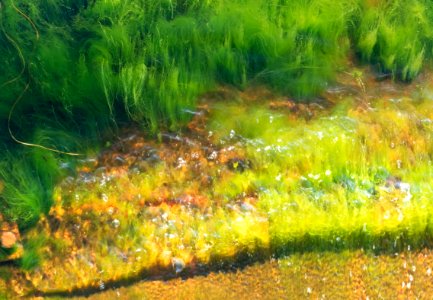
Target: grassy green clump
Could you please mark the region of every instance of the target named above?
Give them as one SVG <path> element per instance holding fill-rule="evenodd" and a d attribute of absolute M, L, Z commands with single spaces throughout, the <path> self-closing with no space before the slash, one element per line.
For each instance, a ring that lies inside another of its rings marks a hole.
<path fill-rule="evenodd" d="M 263 75 L 273 87 L 280 91 L 291 94 L 298 98 L 315 96 L 326 87 L 329 82 L 333 80 L 336 73 L 345 67 L 345 61 L 349 48 L 349 39 L 348 30 L 351 18 L 357 7 L 357 1 L 269 1 L 267 6 L 272 23 L 277 24 L 278 35 L 271 33 L 273 37 L 277 36 L 275 53 L 267 56 L 268 62 Z"/>
<path fill-rule="evenodd" d="M 433 21 L 432 8 L 432 3 L 428 1 L 418 1 L 366 1 L 362 3 L 360 13 L 355 25 L 354 36 L 355 49 L 364 60 L 374 64 L 378 64 L 381 71 L 390 73 L 395 77 L 407 81 L 414 79 L 419 73 L 426 62 L 431 60 L 432 54 L 432 41 L 433 33 L 432 29 Z"/>
<path fill-rule="evenodd" d="M 3 158 L 0 161 L 0 180 L 2 187 L 0 194 L 0 212 L 9 220 L 17 223 L 21 229 L 27 229 L 36 223 L 40 216 L 46 214 L 49 210 L 53 202 L 52 194 L 54 186 L 58 183 L 59 179 L 68 175 L 74 175 L 74 159 L 45 149 L 35 148 L 28 148 L 24 150 L 19 150 L 15 148 L 4 150 Z M 36 130 L 32 139 L 35 143 L 49 147 L 56 147 L 57 150 L 70 151 L 70 149 L 83 149 L 84 147 L 78 145 L 78 139 L 73 135 L 62 131 L 45 129 L 45 130 Z"/>
<path fill-rule="evenodd" d="M 41 249 L 45 242 L 44 239 L 43 235 L 39 236 L 29 240 L 26 240 L 24 244 L 25 250 L 22 256 L 19 260 L 19 264 L 22 269 L 26 271 L 30 271 L 35 269 L 40 266 L 41 260 L 42 262 L 41 253 Z"/>
<path fill-rule="evenodd" d="M 269 83 L 277 89 L 302 97 L 312 96 L 325 87 L 337 70 L 334 66 L 341 64 L 347 52 L 349 43 L 347 27 L 354 3 L 348 2 L 337 4 L 331 1 L 314 1 L 278 3 L 263 1 L 244 1 L 176 2 L 131 0 L 127 1 L 97 1 L 88 4 L 63 1 L 5 2 L 2 9 L 2 52 L 8 60 L 1 81 L 7 83 L 0 99 L 2 104 L 1 117 L 6 120 L 11 107 L 23 86 L 30 81 L 30 88 L 20 101 L 16 113 L 31 111 L 35 114 L 44 114 L 43 109 L 55 109 L 63 123 L 69 124 L 79 118 L 90 126 L 127 116 L 155 131 L 162 125 L 174 129 L 191 117 L 184 111 L 193 108 L 198 95 L 219 83 L 244 86 L 252 79 Z M 335 13 L 340 17 L 331 18 Z"/>
<path fill-rule="evenodd" d="M 52 188 L 53 184 L 50 186 L 45 186 L 41 179 L 40 174 L 35 172 L 33 168 L 28 162 L 17 159 L 12 159 L 1 162 L 1 176 L 4 181 L 4 190 L 0 196 L 2 207 L 1 211 L 7 218 L 18 222 L 23 227 L 27 227 L 35 223 L 42 214 L 48 212 L 50 206 L 52 202 L 51 196 L 49 192 Z"/>

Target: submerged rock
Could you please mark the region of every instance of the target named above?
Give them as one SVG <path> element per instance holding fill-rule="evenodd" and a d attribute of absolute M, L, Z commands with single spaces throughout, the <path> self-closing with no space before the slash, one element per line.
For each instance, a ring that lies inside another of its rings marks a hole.
<path fill-rule="evenodd" d="M 185 263 L 182 259 L 178 258 L 172 258 L 172 264 L 173 268 L 177 274 L 181 272 L 185 269 Z"/>
<path fill-rule="evenodd" d="M 240 206 L 242 211 L 247 212 L 257 211 L 256 210 L 256 208 L 254 206 L 247 202 L 242 202 Z"/>
<path fill-rule="evenodd" d="M 115 156 L 113 161 L 113 165 L 116 166 L 122 166 L 126 164 L 126 160 L 121 156 Z"/>
<path fill-rule="evenodd" d="M 6 222 L 3 218 L 3 217 L 0 213 L 0 245 L 2 248 L 9 249 L 14 247 L 18 242 L 20 238 L 20 235 L 17 224 L 13 223 Z"/>
<path fill-rule="evenodd" d="M 17 238 L 15 234 L 12 232 L 8 231 L 2 233 L 0 238 L 2 247 L 8 249 L 12 248 L 17 242 Z"/>

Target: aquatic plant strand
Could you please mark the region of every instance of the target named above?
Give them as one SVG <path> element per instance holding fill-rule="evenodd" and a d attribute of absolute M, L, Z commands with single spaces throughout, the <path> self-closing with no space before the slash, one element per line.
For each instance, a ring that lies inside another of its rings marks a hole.
<path fill-rule="evenodd" d="M 11 138 L 16 142 L 22 145 L 27 146 L 34 147 L 53 152 L 66 155 L 73 156 L 79 156 L 83 155 L 83 154 L 71 152 L 67 152 L 52 148 L 47 147 L 42 145 L 25 142 L 18 139 L 15 136 L 12 132 L 10 124 L 14 109 L 26 92 L 28 90 L 30 83 L 27 83 L 21 94 L 19 96 L 15 101 L 9 113 L 8 122 L 8 130 Z"/>
<path fill-rule="evenodd" d="M 72 156 L 79 156 L 83 154 L 71 152 L 67 152 L 48 147 L 42 145 L 21 141 L 15 137 L 15 136 L 12 132 L 10 124 L 14 109 L 29 88 L 30 83 L 28 82 L 22 91 L 13 104 L 9 112 L 8 121 L 8 130 L 11 138 L 16 142 L 22 145 L 27 146 L 34 147 L 50 151 L 61 154 Z M 26 68 L 26 62 L 21 50 L 19 46 L 14 39 L 9 36 L 6 32 L 4 28 L 2 20 L 0 20 L 1 27 L 4 34 L 9 41 L 16 49 L 22 63 L 22 68 L 19 74 L 14 78 L 2 84 L 0 88 L 2 88 L 9 84 L 11 84 L 16 81 L 20 79 L 24 73 Z M 25 13 L 18 9 L 12 1 L 12 6 L 24 19 L 30 23 L 35 32 L 36 40 L 37 42 L 39 39 L 39 32 L 35 25 L 32 21 Z"/>
<path fill-rule="evenodd" d="M 29 22 L 35 32 L 36 37 L 36 41 L 40 40 L 39 39 L 39 32 L 36 26 L 32 20 L 31 20 L 29 16 L 28 16 L 23 12 L 19 9 L 18 9 L 13 1 L 11 1 L 11 4 L 14 9 L 24 18 Z"/>

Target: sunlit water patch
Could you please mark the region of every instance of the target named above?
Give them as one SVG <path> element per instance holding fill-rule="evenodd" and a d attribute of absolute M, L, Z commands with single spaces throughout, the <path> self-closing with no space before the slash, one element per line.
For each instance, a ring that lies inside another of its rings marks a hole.
<path fill-rule="evenodd" d="M 430 299 L 432 287 L 432 256 L 429 250 L 376 255 L 369 254 L 363 251 L 358 251 L 326 252 L 314 252 L 300 253 L 278 259 L 273 259 L 261 264 L 255 264 L 234 272 L 223 273 L 219 272 L 211 273 L 206 276 L 197 276 L 186 280 L 181 278 L 169 281 L 144 281 L 131 286 L 127 286 L 93 295 L 90 299 L 122 298 L 127 299 L 141 298 L 150 299 L 160 299 L 162 294 L 164 298 L 181 299 L 311 299 Z"/>

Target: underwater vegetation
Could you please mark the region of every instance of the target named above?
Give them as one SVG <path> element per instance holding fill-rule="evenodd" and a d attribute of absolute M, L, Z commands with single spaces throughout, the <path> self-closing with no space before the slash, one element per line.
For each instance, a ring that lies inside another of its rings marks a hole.
<path fill-rule="evenodd" d="M 380 70 L 404 81 L 409 81 L 415 78 L 427 61 L 431 60 L 432 46 L 432 33 L 431 25 L 432 15 L 432 3 L 428 1 L 374 1 L 377 2 L 372 5 L 367 2 L 361 5 L 361 12 L 356 21 L 356 30 L 354 30 L 354 41 L 355 49 L 359 55 L 363 60 L 377 65 Z"/>
<path fill-rule="evenodd" d="M 4 217 L 18 223 L 20 229 L 27 230 L 56 203 L 55 187 L 62 178 L 83 175 L 76 169 L 77 157 L 99 150 L 104 139 L 124 125 L 132 123 L 154 136 L 164 139 L 163 132 L 179 132 L 194 117 L 198 97 L 222 85 L 228 85 L 243 90 L 252 85 L 265 85 L 276 94 L 288 95 L 297 101 L 308 103 L 335 82 L 337 76 L 354 61 L 371 64 L 380 76 L 410 82 L 430 63 L 433 55 L 433 5 L 430 1 L 304 0 L 300 1 L 278 0 L 209 0 L 205 1 L 127 0 L 74 1 L 70 0 L 1 0 L 0 5 L 0 55 L 2 62 L 0 77 L 0 209 Z M 184 222 L 199 231 L 214 231 L 219 218 L 236 227 L 227 241 L 236 241 L 241 249 L 254 242 L 267 249 L 268 245 L 274 250 L 304 243 L 310 234 L 309 247 L 325 236 L 339 238 L 335 243 L 370 245 L 381 235 L 389 235 L 389 241 L 408 239 L 418 244 L 431 231 L 428 185 L 429 135 L 391 110 L 381 111 L 387 117 L 347 112 L 348 118 L 338 116 L 332 121 L 320 120 L 309 125 L 283 121 L 276 115 L 271 128 L 246 121 L 268 117 L 268 108 L 238 110 L 232 103 L 221 102 L 219 110 L 226 124 L 211 130 L 219 137 L 228 129 L 248 140 L 242 151 L 242 159 L 230 157 L 229 179 L 222 177 L 201 200 L 219 204 L 236 200 L 232 213 L 214 207 L 217 217 L 201 225 L 193 222 L 187 213 Z M 159 184 L 173 178 L 160 178 L 155 173 L 155 179 L 146 178 L 139 182 L 145 202 L 160 203 L 153 191 Z M 33 250 L 40 244 L 30 242 L 31 250 L 23 260 L 24 268 L 31 269 L 39 259 Z M 212 238 L 182 237 L 201 249 L 216 244 Z M 216 254 L 182 258 L 184 262 L 197 261 L 208 263 L 211 256 L 230 256 L 215 250 Z M 304 135 L 299 145 L 281 146 L 274 132 L 280 133 L 283 143 Z M 158 257 L 142 266 L 171 264 L 171 258 Z M 248 196 L 257 206 L 255 213 L 248 211 L 249 205 L 239 200 Z M 383 132 L 371 134 L 367 125 L 374 120 Z M 388 188 L 399 201 L 380 200 Z M 403 200 L 410 195 L 417 199 L 416 205 L 407 205 Z M 402 140 L 410 150 L 400 148 L 390 137 Z M 416 110 L 410 105 L 400 111 L 405 115 Z M 397 165 L 413 167 L 406 175 Z M 249 226 L 236 224 L 237 219 L 245 219 Z M 317 134 L 330 125 L 328 135 Z M 385 141 L 396 144 L 391 152 Z M 95 195 L 90 195 L 85 201 L 95 202 Z M 395 126 L 406 120 L 407 128 Z M 247 216 L 235 212 L 247 209 Z M 349 138 L 354 129 L 358 136 Z M 354 242 L 343 238 L 353 236 Z M 194 213 L 201 214 L 200 206 Z"/>

